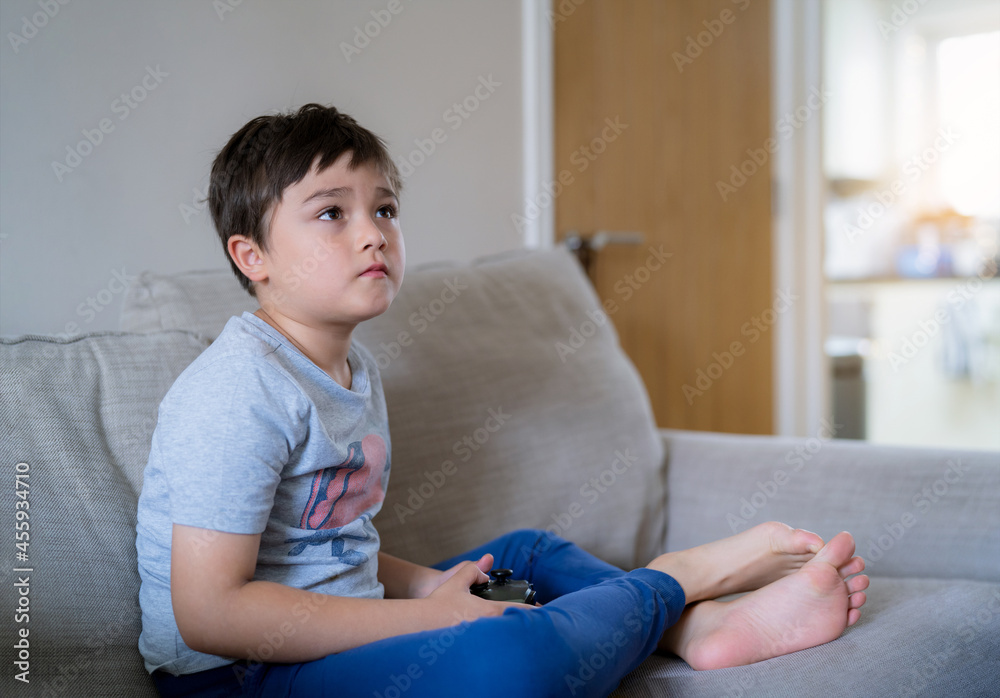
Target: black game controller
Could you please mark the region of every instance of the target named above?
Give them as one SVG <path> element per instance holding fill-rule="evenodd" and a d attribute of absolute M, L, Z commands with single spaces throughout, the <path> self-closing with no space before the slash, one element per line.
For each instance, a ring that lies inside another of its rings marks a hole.
<path fill-rule="evenodd" d="M 475 595 L 488 600 L 521 603 L 533 605 L 535 601 L 535 592 L 531 584 L 525 580 L 512 580 L 508 578 L 514 573 L 509 569 L 495 569 L 490 571 L 490 575 L 494 578 L 488 582 L 475 584 L 470 587 L 470 592 Z"/>

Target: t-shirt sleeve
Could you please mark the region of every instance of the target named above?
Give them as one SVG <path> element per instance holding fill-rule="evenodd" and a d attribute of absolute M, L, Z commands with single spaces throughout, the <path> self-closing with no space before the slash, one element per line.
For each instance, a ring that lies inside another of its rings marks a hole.
<path fill-rule="evenodd" d="M 168 483 L 170 516 L 173 523 L 233 533 L 254 534 L 264 532 L 283 469 L 297 446 L 303 439 L 307 408 L 297 387 L 277 369 L 260 360 L 234 363 L 216 361 L 177 382 L 162 403 L 152 446 Z"/>

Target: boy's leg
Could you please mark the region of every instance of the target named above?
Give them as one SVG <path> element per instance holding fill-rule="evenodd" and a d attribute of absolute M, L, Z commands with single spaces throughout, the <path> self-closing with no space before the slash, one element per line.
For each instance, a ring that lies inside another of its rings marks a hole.
<path fill-rule="evenodd" d="M 672 578 L 654 570 L 640 568 L 556 599 L 542 608 L 509 608 L 502 616 L 481 619 L 438 630 L 391 638 L 311 662 L 295 665 L 264 665 L 246 674 L 249 695 L 355 695 L 382 698 L 405 696 L 529 695 L 604 696 L 628 673 L 656 649 L 666 627 L 676 622 L 684 608 L 684 593 Z"/>
<path fill-rule="evenodd" d="M 673 576 L 649 568 L 623 573 L 592 559 L 580 558 L 588 573 L 610 575 L 606 580 L 556 599 L 542 608 L 507 609 L 504 615 L 433 631 L 396 637 L 304 664 L 252 666 L 244 681 L 247 695 L 334 695 L 345 692 L 378 697 L 467 695 L 606 695 L 626 673 L 635 668 L 661 642 L 697 668 L 734 666 L 809 647 L 832 639 L 859 617 L 867 580 L 862 574 L 863 561 L 853 556 L 854 540 L 846 533 L 838 535 L 801 569 L 730 605 L 707 602 L 689 609 L 676 631 L 663 635 L 665 629 L 675 624 L 684 610 L 685 594 Z M 553 589 L 574 583 L 550 569 L 548 555 L 516 555 L 529 532 L 520 532 L 481 552 L 494 552 L 517 573 L 529 578 L 530 571 L 552 578 Z M 553 546 L 553 560 L 583 551 Z M 710 551 L 726 557 L 733 551 L 725 546 Z M 675 563 L 669 555 L 652 563 Z"/>
<path fill-rule="evenodd" d="M 647 566 L 665 572 L 680 582 L 690 602 L 758 589 L 798 570 L 823 546 L 823 540 L 814 533 L 775 522 L 766 522 L 753 527 L 733 536 L 687 550 L 668 553 L 653 560 Z M 544 531 L 524 530 L 501 537 L 474 550 L 441 563 L 437 568 L 445 569 L 463 560 L 476 559 L 488 552 L 495 556 L 494 568 L 511 568 L 516 579 L 527 579 L 534 584 L 542 602 L 624 573 L 564 540 Z"/>

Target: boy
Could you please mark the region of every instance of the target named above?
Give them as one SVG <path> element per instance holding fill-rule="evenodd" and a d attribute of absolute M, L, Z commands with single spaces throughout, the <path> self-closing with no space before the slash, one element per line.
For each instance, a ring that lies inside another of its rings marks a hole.
<path fill-rule="evenodd" d="M 604 695 L 658 646 L 677 653 L 698 670 L 746 664 L 832 640 L 859 617 L 867 581 L 849 533 L 841 533 L 825 545 L 817 535 L 772 522 L 710 545 L 660 556 L 644 568 L 625 573 L 542 531 L 518 531 L 431 569 L 382 554 L 372 519 L 381 507 L 390 472 L 390 437 L 378 370 L 370 353 L 350 340 L 355 326 L 387 310 L 401 284 L 406 257 L 398 219 L 400 178 L 381 140 L 335 109 L 311 104 L 294 113 L 256 118 L 234 135 L 213 164 L 209 200 L 213 220 L 237 277 L 261 308 L 230 320 L 216 341 L 182 373 L 161 404 L 139 504 L 137 530 L 143 628 L 139 647 L 161 695 L 466 695 Z M 541 607 L 485 601 L 468 592 L 495 565 L 535 583 Z M 709 600 L 742 590 L 753 592 L 729 604 Z"/>

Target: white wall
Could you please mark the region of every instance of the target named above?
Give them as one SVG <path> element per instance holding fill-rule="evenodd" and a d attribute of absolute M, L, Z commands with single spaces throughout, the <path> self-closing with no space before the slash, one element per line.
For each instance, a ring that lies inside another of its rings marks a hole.
<path fill-rule="evenodd" d="M 439 259 L 463 259 L 524 245 L 510 217 L 523 209 L 522 4 L 487 0 L 214 0 L 127 1 L 123 0 L 8 0 L 2 1 L 0 13 L 0 334 L 80 332 L 116 328 L 121 299 L 118 275 L 228 267 L 206 211 L 200 208 L 212 158 L 232 133 L 252 117 L 314 101 L 337 106 L 386 139 L 399 165 L 439 127 L 446 137 L 406 180 L 401 213 L 410 264 Z M 108 132 L 72 170 L 57 176 L 52 162 L 67 163 L 67 146 L 76 147 L 88 130 L 96 141 L 102 121 Z M 367 25 L 374 38 L 348 61 L 342 51 Z M 145 100 L 128 109 L 120 95 L 133 91 Z M 476 109 L 463 118 L 451 106 L 467 100 Z M 379 27 L 372 12 L 389 22 Z"/>

